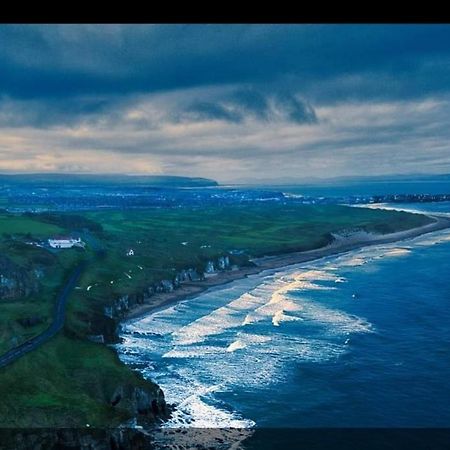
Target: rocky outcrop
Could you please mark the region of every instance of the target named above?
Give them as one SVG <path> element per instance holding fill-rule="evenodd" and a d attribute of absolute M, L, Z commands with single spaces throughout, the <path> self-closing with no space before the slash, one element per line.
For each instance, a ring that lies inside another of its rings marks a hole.
<path fill-rule="evenodd" d="M 230 261 L 229 256 L 220 256 L 214 261 L 211 260 L 207 261 L 205 268 L 205 273 L 210 274 L 215 273 L 218 271 L 226 270 L 230 268 Z"/>
<path fill-rule="evenodd" d="M 162 287 L 162 292 L 172 292 L 174 289 L 174 283 L 170 280 L 165 279 L 160 282 L 161 289 Z"/>
<path fill-rule="evenodd" d="M 166 278 L 150 285 L 141 292 L 121 295 L 111 304 L 104 307 L 103 314 L 99 314 L 95 317 L 91 317 L 89 321 L 91 329 L 87 339 L 97 343 L 114 343 L 119 341 L 117 332 L 120 320 L 131 309 L 137 305 L 145 303 L 158 293 L 168 293 L 180 288 L 184 283 L 199 282 L 205 279 L 204 271 L 192 267 L 178 271 L 172 279 Z M 137 424 L 152 426 L 160 420 L 169 419 L 172 409 L 171 405 L 166 404 L 163 391 L 157 385 L 150 383 L 150 387 L 140 387 L 131 384 L 118 386 L 111 395 L 106 394 L 105 400 L 113 407 L 126 412 L 133 417 Z M 221 256 L 216 259 L 207 262 L 206 272 L 213 270 L 214 272 L 231 269 L 229 256 Z M 128 442 L 120 441 L 114 436 L 110 448 L 124 449 L 139 448 L 144 449 L 148 447 L 129 447 Z M 103 449 L 90 441 L 89 446 L 77 448 Z M 44 448 L 53 448 L 51 444 Z"/>
<path fill-rule="evenodd" d="M 231 270 L 230 260 L 229 256 L 221 256 L 214 260 L 207 260 L 204 271 L 192 268 L 183 269 L 176 273 L 173 279 L 164 279 L 149 286 L 140 293 L 122 295 L 115 300 L 113 304 L 105 306 L 103 312 L 105 316 L 111 319 L 119 319 L 125 315 L 125 313 L 137 305 L 146 303 L 153 295 L 160 293 L 169 293 L 182 287 L 183 283 L 196 282 L 200 282 L 204 280 L 206 275 L 214 273 L 224 270 Z"/>
<path fill-rule="evenodd" d="M 190 282 L 202 281 L 204 279 L 204 275 L 199 273 L 196 269 L 191 269 L 193 268 L 189 269 L 188 268 L 187 273 Z"/>
<path fill-rule="evenodd" d="M 91 342 L 104 344 L 105 343 L 105 339 L 103 334 L 98 334 L 100 335 L 88 335 L 87 337 Z"/>
<path fill-rule="evenodd" d="M 61 429 L 6 429 L 0 431 L 0 450 L 9 450 L 13 449 L 18 450 L 60 450 L 64 449 L 71 450 L 152 450 L 154 447 L 149 436 L 137 429 L 129 428 L 121 428 L 91 429 L 87 427 L 84 429 L 80 428 L 74 429 L 67 428 Z"/>
<path fill-rule="evenodd" d="M 37 278 L 33 272 L 30 272 L 16 264 L 7 257 L 5 256 L 0 256 L 0 299 L 13 299 L 26 297 L 33 293 L 37 292 L 38 288 L 38 283 Z"/>
<path fill-rule="evenodd" d="M 110 402 L 111 406 L 126 410 L 131 414 L 137 418 L 146 421 L 154 422 L 158 419 L 169 418 L 171 409 L 166 403 L 163 392 L 159 387 L 155 385 L 155 389 L 153 393 L 146 389 L 129 385 L 124 386 L 122 385 L 116 389 L 111 397 Z"/>
<path fill-rule="evenodd" d="M 230 261 L 228 256 L 222 256 L 218 258 L 217 262 L 217 266 L 220 270 L 224 270 L 228 268 L 230 265 Z"/>
<path fill-rule="evenodd" d="M 207 261 L 205 269 L 205 272 L 208 274 L 215 273 L 215 267 L 213 261 Z"/>

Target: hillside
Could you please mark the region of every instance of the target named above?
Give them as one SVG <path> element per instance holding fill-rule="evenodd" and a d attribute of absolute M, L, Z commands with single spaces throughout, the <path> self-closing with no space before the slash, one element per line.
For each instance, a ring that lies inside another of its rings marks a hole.
<path fill-rule="evenodd" d="M 212 261 L 228 260 L 222 270 L 231 270 L 233 265 L 250 265 L 252 257 L 313 249 L 330 243 L 331 233 L 349 229 L 358 229 L 382 234 L 416 227 L 431 222 L 427 216 L 409 213 L 337 206 L 318 206 L 267 204 L 244 205 L 197 208 L 178 208 L 91 212 L 74 215 L 61 213 L 25 214 L 0 213 L 0 252 L 6 258 L 0 267 L 4 271 L 1 283 L 13 283 L 16 278 L 21 280 L 22 288 L 10 291 L 0 299 L 0 349 L 2 353 L 43 331 L 51 322 L 56 297 L 71 270 L 81 261 L 87 261 L 87 267 L 75 290 L 70 294 L 64 330 L 49 342 L 11 365 L 0 369 L 0 426 L 7 427 L 53 426 L 116 425 L 137 415 L 151 421 L 166 414 L 161 408 L 164 403 L 157 386 L 145 380 L 120 362 L 114 352 L 101 343 L 117 341 L 116 329 L 124 308 L 133 303 L 150 302 L 155 293 L 178 288 L 188 270 L 200 280 Z M 66 234 L 77 233 L 86 244 L 86 248 L 52 249 L 37 245 L 44 242 L 47 238 L 61 233 Z M 142 413 L 138 398 L 147 398 L 144 404 L 155 401 L 159 409 Z"/>
<path fill-rule="evenodd" d="M 108 185 L 143 185 L 151 187 L 201 187 L 218 186 L 217 182 L 211 179 L 194 177 L 147 175 L 98 174 L 51 174 L 40 173 L 36 174 L 0 174 L 0 184 L 39 186 L 52 185 Z"/>

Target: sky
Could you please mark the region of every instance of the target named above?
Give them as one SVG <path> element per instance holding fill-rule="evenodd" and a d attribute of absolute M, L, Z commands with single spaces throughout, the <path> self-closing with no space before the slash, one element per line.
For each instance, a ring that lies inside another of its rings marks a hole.
<path fill-rule="evenodd" d="M 38 172 L 156 174 L 209 177 L 222 182 L 290 181 L 349 176 L 450 173 L 450 25 L 0 25 L 0 173 L 31 173 Z"/>

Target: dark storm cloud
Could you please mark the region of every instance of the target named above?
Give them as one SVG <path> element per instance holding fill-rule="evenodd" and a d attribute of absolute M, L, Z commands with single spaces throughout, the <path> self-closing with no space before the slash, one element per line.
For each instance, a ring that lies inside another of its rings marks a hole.
<path fill-rule="evenodd" d="M 450 110 L 450 25 L 444 25 L 157 25 L 100 25 L 22 26 L 0 25 L 0 171 L 108 171 L 172 173 L 214 177 L 220 180 L 260 178 L 270 167 L 271 175 L 281 178 L 286 175 L 330 176 L 450 170 L 450 133 L 447 123 Z"/>
<path fill-rule="evenodd" d="M 299 124 L 312 123 L 317 123 L 317 116 L 312 106 L 286 90 L 281 92 L 266 94 L 255 89 L 249 88 L 234 91 L 223 95 L 211 101 L 194 101 L 190 104 L 175 117 L 179 120 L 183 119 L 200 121 L 209 120 L 221 120 L 232 123 L 241 123 L 247 118 L 251 118 L 262 121 L 268 122 L 279 119 Z"/>
<path fill-rule="evenodd" d="M 70 124 L 89 116 L 93 121 L 100 112 L 118 115 L 126 102 L 140 95 L 214 86 L 237 86 L 228 98 L 212 98 L 202 95 L 185 108 L 193 120 L 222 120 L 238 124 L 249 117 L 267 121 L 273 119 L 273 107 L 277 104 L 290 121 L 298 123 L 312 123 L 318 120 L 311 105 L 348 100 L 388 99 L 392 100 L 438 95 L 449 90 L 447 80 L 450 76 L 450 26 L 341 25 L 281 26 L 259 25 L 74 25 L 26 26 L 4 25 L 0 27 L 0 98 L 34 101 L 26 107 L 22 118 L 7 119 L 8 113 L 3 114 L 3 120 L 40 126 L 59 120 L 63 124 Z M 183 107 L 172 116 L 183 117 Z"/>
<path fill-rule="evenodd" d="M 313 123 L 317 122 L 317 118 L 314 109 L 308 104 L 299 100 L 299 99 L 292 95 L 287 93 L 284 93 L 277 96 L 276 100 L 277 102 L 285 112 L 287 116 L 291 121 L 299 124 L 304 123 Z"/>
<path fill-rule="evenodd" d="M 63 26 L 0 26 L 0 91 L 10 96 L 23 98 L 48 97 L 65 97 L 86 94 L 129 94 L 139 92 L 153 92 L 199 86 L 250 82 L 256 84 L 274 83 L 282 79 L 297 89 L 304 90 L 316 88 L 317 96 L 322 97 L 319 88 L 323 82 L 327 96 L 363 95 L 380 96 L 415 96 L 447 89 L 450 56 L 450 27 L 425 25 L 413 26 L 374 25 L 370 26 L 346 25 L 311 26 L 215 25 L 118 26 L 114 25 L 88 26 L 67 25 Z M 352 84 L 353 89 L 343 89 L 343 77 L 359 76 L 360 82 Z M 377 76 L 387 80 L 386 86 L 378 86 Z M 395 81 L 400 78 L 402 82 L 400 87 Z M 331 86 L 340 86 L 335 91 Z"/>
<path fill-rule="evenodd" d="M 230 100 L 235 103 L 239 105 L 242 110 L 247 112 L 262 120 L 267 120 L 269 117 L 269 109 L 270 107 L 267 98 L 260 92 L 254 89 L 248 88 L 246 89 L 240 89 L 236 91 L 230 95 Z"/>
<path fill-rule="evenodd" d="M 185 110 L 179 117 L 180 119 L 187 118 L 193 120 L 203 121 L 206 120 L 222 120 L 234 123 L 240 123 L 243 118 L 241 111 L 233 109 L 229 109 L 219 103 L 195 101 L 185 109 Z"/>
<path fill-rule="evenodd" d="M 115 108 L 126 103 L 115 99 L 88 98 L 48 99 L 46 101 L 30 100 L 14 100 L 8 97 L 4 97 L 0 99 L 0 127 L 22 127 L 29 126 L 37 128 L 43 128 L 55 126 L 69 126 L 76 125 L 87 122 L 91 124 L 96 121 L 102 116 L 107 115 L 112 119 L 115 114 Z"/>

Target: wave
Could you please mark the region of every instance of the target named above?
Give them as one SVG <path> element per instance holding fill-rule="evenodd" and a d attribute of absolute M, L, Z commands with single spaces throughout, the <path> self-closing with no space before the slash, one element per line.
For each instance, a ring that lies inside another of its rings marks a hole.
<path fill-rule="evenodd" d="M 222 390 L 220 385 L 197 387 L 196 392 L 191 394 L 178 404 L 170 419 L 161 426 L 164 428 L 184 428 L 188 427 L 203 428 L 253 428 L 256 423 L 249 419 L 244 419 L 237 414 L 226 410 L 217 406 L 210 404 L 205 401 L 211 394 Z"/>
<path fill-rule="evenodd" d="M 348 281 L 343 277 L 339 277 L 335 279 L 334 282 L 337 283 L 344 283 Z"/>
<path fill-rule="evenodd" d="M 407 255 L 411 253 L 411 250 L 407 248 L 394 248 L 392 249 L 387 251 L 383 256 L 402 256 Z"/>
<path fill-rule="evenodd" d="M 218 346 L 207 346 L 203 345 L 201 346 L 189 346 L 185 348 L 177 346 L 162 355 L 162 358 L 200 358 L 209 355 L 221 353 L 223 350 L 223 348 Z"/>
<path fill-rule="evenodd" d="M 238 339 L 228 346 L 226 350 L 228 352 L 234 352 L 234 351 L 246 348 L 247 345 L 245 343 Z"/>
<path fill-rule="evenodd" d="M 275 313 L 272 319 L 272 322 L 274 326 L 280 326 L 281 322 L 285 322 L 292 321 L 301 320 L 297 317 L 289 316 L 285 314 L 283 310 L 280 310 Z"/>
<path fill-rule="evenodd" d="M 208 337 L 222 333 L 229 328 L 238 327 L 241 323 L 241 316 L 231 309 L 225 306 L 215 310 L 209 314 L 194 321 L 172 333 L 172 337 L 176 345 L 187 345 L 202 342 Z"/>
<path fill-rule="evenodd" d="M 176 428 L 183 427 L 253 427 L 255 422 L 229 410 L 239 401 L 228 392 L 258 392 L 278 384 L 292 381 L 297 363 L 330 361 L 353 350 L 354 335 L 375 332 L 374 326 L 367 320 L 330 306 L 330 300 L 341 298 L 342 292 L 347 294 L 347 286 L 343 285 L 354 271 L 367 271 L 377 266 L 377 258 L 384 256 L 395 257 L 409 254 L 419 240 L 404 246 L 394 245 L 375 246 L 310 263 L 247 278 L 233 283 L 225 289 L 209 292 L 129 325 L 124 332 L 125 339 L 120 352 L 123 359 L 132 364 L 147 364 L 147 369 L 139 369 L 160 384 L 168 400 L 178 405 L 174 416 L 167 426 Z M 431 238 L 440 242 L 450 241 L 449 235 Z M 228 404 L 221 403 L 220 399 L 227 398 Z"/>
<path fill-rule="evenodd" d="M 349 259 L 345 260 L 344 260 L 339 264 L 342 266 L 348 266 L 352 267 L 361 266 L 367 263 L 367 260 L 361 257 L 358 257 L 356 256 Z"/>

